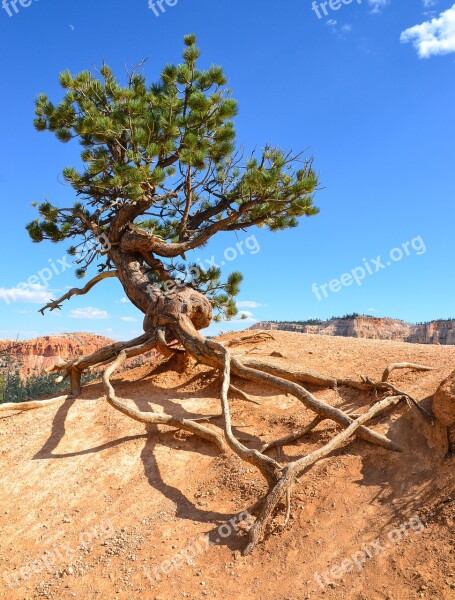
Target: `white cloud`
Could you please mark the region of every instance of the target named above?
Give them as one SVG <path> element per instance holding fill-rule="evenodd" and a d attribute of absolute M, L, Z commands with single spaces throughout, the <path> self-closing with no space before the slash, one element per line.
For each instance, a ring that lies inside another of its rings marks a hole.
<path fill-rule="evenodd" d="M 121 320 L 127 322 L 138 322 L 138 319 L 137 319 L 133 317 L 124 316 L 126 317 L 121 317 Z"/>
<path fill-rule="evenodd" d="M 438 18 L 434 18 L 419 25 L 414 26 L 402 32 L 400 39 L 402 43 L 412 42 L 414 47 L 417 51 L 420 58 L 427 58 L 437 55 L 443 55 L 455 52 L 455 3 L 451 8 L 441 13 Z"/>
<path fill-rule="evenodd" d="M 89 319 L 94 320 L 103 319 L 107 319 L 109 315 L 108 315 L 107 311 L 92 307 L 88 307 L 84 308 L 75 309 L 71 310 L 70 317 L 76 319 Z"/>
<path fill-rule="evenodd" d="M 264 306 L 264 305 L 259 303 L 255 301 L 250 301 L 244 300 L 246 301 L 240 301 L 236 303 L 237 308 L 241 309 L 246 308 L 244 309 L 253 308 L 258 308 Z"/>
<path fill-rule="evenodd" d="M 130 303 L 130 300 L 128 298 L 124 297 L 122 298 L 117 302 L 122 303 Z"/>
<path fill-rule="evenodd" d="M 37 284 L 33 285 L 27 285 L 22 288 L 17 287 L 15 288 L 0 288 L 0 299 L 1 299 L 8 304 L 15 302 L 34 303 L 46 303 L 49 299 L 50 295 L 50 291 L 47 287 Z"/>
<path fill-rule="evenodd" d="M 383 8 L 389 4 L 390 0 L 368 0 L 369 4 L 372 8 L 371 12 L 377 14 L 381 12 Z"/>

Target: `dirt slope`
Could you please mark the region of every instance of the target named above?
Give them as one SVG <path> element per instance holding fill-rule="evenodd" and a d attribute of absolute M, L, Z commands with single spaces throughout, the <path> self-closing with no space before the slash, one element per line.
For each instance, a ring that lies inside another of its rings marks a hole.
<path fill-rule="evenodd" d="M 256 473 L 232 457 L 222 458 L 212 445 L 180 433 L 149 430 L 121 415 L 103 402 L 101 385 L 90 385 L 79 399 L 56 406 L 0 419 L 0 598 L 157 599 L 198 598 L 298 600 L 308 598 L 345 598 L 362 600 L 453 599 L 455 595 L 454 526 L 455 486 L 454 461 L 444 461 L 444 438 L 442 428 L 430 426 L 415 412 L 403 407 L 394 417 L 374 426 L 405 448 L 399 455 L 357 441 L 322 461 L 302 477 L 292 496 L 292 515 L 289 525 L 283 529 L 283 513 L 276 516 L 273 532 L 251 557 L 242 557 L 238 551 L 244 543 L 243 534 L 229 535 L 228 521 L 254 502 L 264 485 Z M 392 380 L 429 405 L 439 383 L 455 369 L 455 347 L 433 346 L 273 332 L 276 341 L 238 348 L 237 352 L 269 357 L 272 351 L 281 352 L 286 358 L 273 358 L 279 363 L 288 360 L 327 375 L 356 376 L 359 372 L 378 378 L 387 362 L 409 361 L 432 365 L 438 370 L 426 373 L 394 372 Z M 117 393 L 144 411 L 153 408 L 193 416 L 219 413 L 219 382 L 208 369 L 199 366 L 187 374 L 163 373 L 144 366 L 119 376 L 115 382 Z M 312 414 L 291 398 L 237 380 L 236 384 L 259 401 L 261 406 L 233 398 L 233 420 L 238 435 L 252 447 L 287 433 L 293 426 L 308 423 Z M 357 392 L 322 390 L 315 395 L 354 413 L 372 400 Z M 285 447 L 285 457 L 306 453 L 332 437 L 338 427 L 323 422 L 303 444 Z M 340 578 L 341 564 L 346 567 L 353 567 Z M 171 559 L 180 565 L 170 570 Z"/>

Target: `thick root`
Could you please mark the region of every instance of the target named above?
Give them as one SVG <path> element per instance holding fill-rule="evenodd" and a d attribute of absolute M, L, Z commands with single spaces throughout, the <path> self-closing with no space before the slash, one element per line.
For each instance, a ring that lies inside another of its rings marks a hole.
<path fill-rule="evenodd" d="M 298 384 L 303 383 L 320 387 L 324 387 L 336 389 L 337 385 L 337 380 L 333 378 L 327 377 L 286 364 L 285 368 L 273 362 L 249 357 L 241 356 L 239 358 L 243 365 L 275 376 Z"/>
<path fill-rule="evenodd" d="M 14 403 L 4 403 L 0 404 L 0 411 L 25 411 L 37 409 L 41 408 L 62 402 L 70 398 L 76 397 L 72 395 L 65 395 L 46 400 L 40 400 L 24 402 Z"/>
<path fill-rule="evenodd" d="M 263 331 L 258 331 L 257 333 L 240 338 L 231 340 L 226 344 L 231 347 L 248 344 L 265 342 L 271 340 L 276 340 L 273 336 L 267 332 Z"/>
<path fill-rule="evenodd" d="M 275 510 L 282 499 L 286 499 L 285 525 L 289 521 L 291 513 L 291 489 L 301 475 L 316 462 L 324 458 L 349 440 L 360 438 L 374 445 L 393 451 L 401 450 L 389 439 L 370 429 L 366 424 L 377 416 L 396 407 L 401 401 L 407 401 L 426 413 L 417 401 L 388 382 L 389 375 L 397 368 L 411 368 L 426 372 L 432 368 L 408 363 L 390 364 L 385 371 L 381 382 L 376 383 L 367 378 L 362 381 L 353 381 L 327 377 L 301 369 L 285 366 L 244 356 L 232 356 L 226 346 L 201 336 L 197 326 L 206 322 L 205 305 L 201 304 L 183 311 L 189 301 L 186 296 L 169 303 L 172 312 L 155 314 L 152 306 L 145 320 L 151 327 L 143 336 L 130 341 L 112 344 L 89 355 L 54 367 L 51 371 L 63 371 L 65 377 L 70 377 L 72 390 L 78 394 L 83 370 L 108 365 L 103 376 L 107 402 L 118 411 L 136 421 L 146 424 L 163 425 L 190 433 L 214 444 L 223 452 L 231 450 L 242 460 L 256 467 L 268 483 L 269 493 L 250 509 L 258 516 L 250 532 L 245 554 L 249 554 L 263 538 Z M 142 354 L 154 348 L 169 358 L 176 357 L 183 369 L 190 357 L 219 371 L 222 383 L 220 394 L 223 426 L 223 433 L 198 422 L 212 418 L 186 419 L 159 413 L 144 413 L 122 402 L 116 395 L 110 377 L 129 357 Z M 260 404 L 231 384 L 231 372 L 242 379 L 275 388 L 296 398 L 316 415 L 312 422 L 302 429 L 267 444 L 260 451 L 246 447 L 233 433 L 229 400 L 229 390 L 245 400 Z M 316 398 L 303 384 L 335 389 L 344 385 L 368 392 L 395 394 L 376 403 L 364 414 L 353 418 L 342 410 Z M 310 432 L 324 420 L 331 420 L 345 428 L 323 447 L 286 465 L 282 465 L 282 446 L 296 441 Z M 68 395 L 53 399 L 16 404 L 0 405 L 0 411 L 28 410 L 64 401 Z M 261 333 L 232 342 L 231 346 L 264 341 L 269 334 Z M 264 453 L 272 448 L 278 448 L 278 463 Z M 186 352 L 169 345 L 175 341 L 181 343 Z"/>
<path fill-rule="evenodd" d="M 174 417 L 166 414 L 150 413 L 145 413 L 124 404 L 116 397 L 114 389 L 110 381 L 110 378 L 114 371 L 121 366 L 127 357 L 127 353 L 124 349 L 112 364 L 105 371 L 103 378 L 107 401 L 112 407 L 136 421 L 147 424 L 164 425 L 170 426 L 193 434 L 217 445 L 222 452 L 226 452 L 227 448 L 226 444 L 222 436 L 215 431 L 192 420 Z"/>
<path fill-rule="evenodd" d="M 115 360 L 122 351 L 125 351 L 127 358 L 138 356 L 147 352 L 157 347 L 160 342 L 158 336 L 160 331 L 155 331 L 152 333 L 148 332 L 139 337 L 127 342 L 119 342 L 104 347 L 87 356 L 78 358 L 65 363 L 60 363 L 52 367 L 48 372 L 53 372 L 64 371 L 64 376 L 70 376 L 71 380 L 72 393 L 78 395 L 80 392 L 80 382 L 83 371 L 105 365 Z"/>
<path fill-rule="evenodd" d="M 237 359 L 233 359 L 233 372 L 240 377 L 275 387 L 294 396 L 298 399 L 308 408 L 312 410 L 321 417 L 334 421 L 341 425 L 349 426 L 353 421 L 345 412 L 318 399 L 303 387 L 290 381 L 286 381 L 282 379 L 272 375 L 246 367 Z M 357 433 L 358 437 L 378 446 L 394 451 L 400 451 L 400 449 L 389 439 L 365 427 L 360 427 Z"/>

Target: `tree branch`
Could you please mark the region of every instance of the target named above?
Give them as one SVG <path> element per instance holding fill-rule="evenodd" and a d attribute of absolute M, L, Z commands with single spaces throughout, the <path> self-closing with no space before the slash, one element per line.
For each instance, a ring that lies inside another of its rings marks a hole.
<path fill-rule="evenodd" d="M 61 309 L 61 304 L 65 301 L 76 295 L 84 295 L 88 293 L 96 284 L 105 279 L 110 278 L 117 277 L 118 275 L 117 271 L 110 271 L 99 274 L 91 280 L 82 288 L 74 288 L 70 289 L 67 293 L 60 298 L 56 300 L 52 300 L 45 306 L 38 311 L 44 316 L 44 312 L 49 309 L 51 312 L 56 309 Z"/>

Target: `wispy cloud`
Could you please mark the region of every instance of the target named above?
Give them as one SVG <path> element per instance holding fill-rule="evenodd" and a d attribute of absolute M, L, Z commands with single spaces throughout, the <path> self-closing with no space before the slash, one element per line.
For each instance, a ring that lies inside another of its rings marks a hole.
<path fill-rule="evenodd" d="M 441 13 L 438 17 L 414 26 L 403 31 L 400 38 L 402 43 L 406 43 L 411 42 L 417 51 L 420 58 L 427 58 L 437 55 L 443 55 L 455 52 L 455 3 L 451 8 Z"/>
<path fill-rule="evenodd" d="M 240 309 L 253 309 L 258 308 L 264 306 L 264 305 L 259 303 L 259 302 L 254 301 L 247 300 L 243 301 L 240 301 L 236 303 L 237 308 Z"/>
<path fill-rule="evenodd" d="M 346 39 L 346 36 L 343 34 L 349 34 L 352 30 L 352 25 L 348 23 L 342 25 L 338 23 L 338 21 L 334 19 L 330 19 L 326 21 L 326 25 L 330 27 L 332 31 L 336 35 L 338 39 Z"/>
<path fill-rule="evenodd" d="M 85 308 L 80 308 L 71 310 L 70 317 L 76 319 L 89 319 L 93 320 L 106 319 L 109 317 L 107 311 L 92 307 L 87 307 Z"/>
<path fill-rule="evenodd" d="M 138 319 L 133 317 L 126 316 L 119 318 L 123 321 L 128 322 L 138 322 Z"/>
<path fill-rule="evenodd" d="M 9 304 L 14 302 L 33 303 L 44 303 L 48 301 L 50 296 L 50 291 L 47 287 L 37 284 L 33 285 L 28 285 L 23 288 L 0 288 L 0 299 Z"/>
<path fill-rule="evenodd" d="M 375 14 L 377 14 L 381 13 L 384 8 L 390 3 L 390 0 L 368 0 L 369 5 L 372 7 L 371 12 Z"/>

